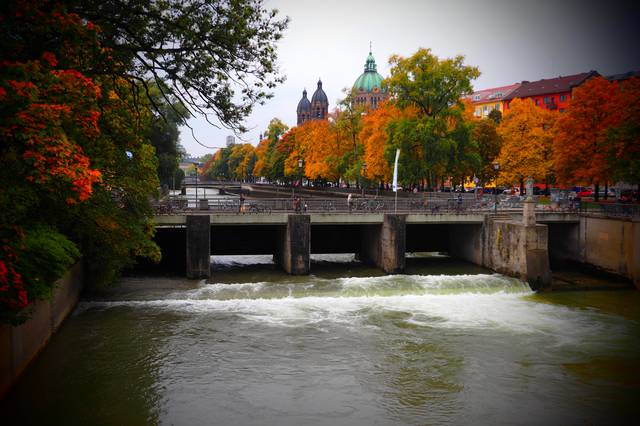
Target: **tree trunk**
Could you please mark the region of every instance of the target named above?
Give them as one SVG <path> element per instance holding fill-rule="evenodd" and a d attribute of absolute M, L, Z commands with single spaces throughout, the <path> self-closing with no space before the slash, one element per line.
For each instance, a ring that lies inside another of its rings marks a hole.
<path fill-rule="evenodd" d="M 596 204 L 599 200 L 599 183 L 597 183 L 594 185 L 595 193 L 594 197 Z"/>
<path fill-rule="evenodd" d="M 608 198 L 608 181 L 605 181 L 605 185 L 604 198 L 606 201 Z"/>

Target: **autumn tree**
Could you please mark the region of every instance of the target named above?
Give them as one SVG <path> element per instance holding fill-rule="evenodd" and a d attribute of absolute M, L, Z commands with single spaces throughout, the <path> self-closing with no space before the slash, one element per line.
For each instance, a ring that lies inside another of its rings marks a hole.
<path fill-rule="evenodd" d="M 523 191 L 525 179 L 530 176 L 537 181 L 550 182 L 553 173 L 552 152 L 553 138 L 554 134 L 553 129 L 558 113 L 536 107 L 531 99 L 515 99 L 511 103 L 498 128 L 498 134 L 502 140 L 502 144 L 498 158 L 500 169 L 499 181 L 511 185 L 517 182 Z"/>
<path fill-rule="evenodd" d="M 610 119 L 611 123 L 606 131 L 607 160 L 615 180 L 638 184 L 640 194 L 640 78 L 634 77 L 618 84 L 614 98 L 610 105 L 611 115 Z"/>
<path fill-rule="evenodd" d="M 133 264 L 139 255 L 158 259 L 159 252 L 152 240 L 151 209 L 149 201 L 158 187 L 156 152 L 145 137 L 151 121 L 150 106 L 136 98 L 139 88 L 132 89 L 126 80 L 106 76 L 98 71 L 113 60 L 110 50 L 100 44 L 100 29 L 92 23 L 58 5 L 38 1 L 2 3 L 0 14 L 3 18 L 1 46 L 5 60 L 0 67 L 0 140 L 1 178 L 5 187 L 0 196 L 0 236 L 4 243 L 0 255 L 0 316 L 7 321 L 24 320 L 23 310 L 30 301 L 47 296 L 55 278 L 81 254 L 86 261 L 86 284 L 110 283 L 124 267 Z"/>
<path fill-rule="evenodd" d="M 606 137 L 606 131 L 611 122 L 611 104 L 614 97 L 615 86 L 602 77 L 594 77 L 573 91 L 570 107 L 558 120 L 556 127 L 557 135 L 554 142 L 554 166 L 559 182 L 568 183 L 595 184 L 597 201 L 599 184 L 604 183 L 611 179 L 613 172 L 610 164 L 607 160 L 607 155 L 610 150 L 610 142 Z"/>
<path fill-rule="evenodd" d="M 389 139 L 388 126 L 394 120 L 398 120 L 402 115 L 401 110 L 392 103 L 386 102 L 380 105 L 377 109 L 369 112 L 363 119 L 359 138 L 362 142 L 364 149 L 364 160 L 367 164 L 366 171 L 366 179 L 382 182 L 390 182 L 392 177 L 392 169 L 385 155 L 385 148 Z"/>
<path fill-rule="evenodd" d="M 299 126 L 296 135 L 296 139 L 300 145 L 300 149 L 303 156 L 304 175 L 311 180 L 337 181 L 339 177 L 339 173 L 337 165 L 341 157 L 331 123 L 324 120 L 309 120 Z"/>

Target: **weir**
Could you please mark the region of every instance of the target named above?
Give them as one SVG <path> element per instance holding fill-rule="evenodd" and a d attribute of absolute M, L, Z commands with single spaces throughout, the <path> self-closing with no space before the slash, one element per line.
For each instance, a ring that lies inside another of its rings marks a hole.
<path fill-rule="evenodd" d="M 211 275 L 209 260 L 211 255 L 268 254 L 273 255 L 275 263 L 288 273 L 295 275 L 310 274 L 310 253 L 354 253 L 360 261 L 376 266 L 386 273 L 403 273 L 406 252 L 439 251 L 527 282 L 535 289 L 545 288 L 551 281 L 551 264 L 555 261 L 567 259 L 590 264 L 630 278 L 636 282 L 640 276 L 640 250 L 635 248 L 640 227 L 636 221 L 591 218 L 574 214 L 543 213 L 524 215 L 506 213 L 495 215 L 485 213 L 401 214 L 383 213 L 375 214 L 323 213 L 298 214 L 278 213 L 267 215 L 200 214 L 157 216 L 157 240 L 165 256 L 165 264 L 180 264 L 182 255 L 188 278 L 205 278 Z M 604 241 L 609 250 L 599 249 Z M 175 247 L 185 247 L 184 255 Z"/>

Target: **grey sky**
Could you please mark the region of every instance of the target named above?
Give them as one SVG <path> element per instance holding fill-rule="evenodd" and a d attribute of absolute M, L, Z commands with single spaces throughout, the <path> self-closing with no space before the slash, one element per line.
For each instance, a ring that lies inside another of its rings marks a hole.
<path fill-rule="evenodd" d="M 371 41 L 379 73 L 388 77 L 388 57 L 395 53 L 408 57 L 420 47 L 430 48 L 441 58 L 464 54 L 467 64 L 478 66 L 482 74 L 474 83 L 476 90 L 523 81 L 577 73 L 593 69 L 605 75 L 640 69 L 640 2 L 611 0 L 601 2 L 569 0 L 507 1 L 428 0 L 424 1 L 398 0 L 389 1 L 333 0 L 266 0 L 268 6 L 291 18 L 289 27 L 279 45 L 279 66 L 288 79 L 274 91 L 274 97 L 263 106 L 257 106 L 245 124 L 251 129 L 243 138 L 254 145 L 273 117 L 278 117 L 291 127 L 296 124 L 295 108 L 304 88 L 312 95 L 320 76 L 332 110 L 343 96 L 342 89 L 351 86 L 362 71 Z M 211 146 L 224 146 L 224 138 L 232 132 L 214 128 L 201 119 L 190 120 L 198 141 Z M 186 127 L 181 130 L 181 142 L 190 154 L 201 155 L 214 152 L 197 144 Z"/>

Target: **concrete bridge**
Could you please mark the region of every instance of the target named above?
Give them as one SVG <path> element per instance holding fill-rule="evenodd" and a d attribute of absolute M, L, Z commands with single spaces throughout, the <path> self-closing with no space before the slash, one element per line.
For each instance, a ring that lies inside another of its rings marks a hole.
<path fill-rule="evenodd" d="M 167 262 L 177 263 L 190 279 L 210 277 L 210 255 L 271 254 L 277 264 L 290 274 L 310 274 L 310 255 L 317 253 L 354 253 L 363 262 L 374 265 L 388 273 L 400 273 L 404 270 L 406 252 L 439 251 L 526 281 L 536 290 L 550 283 L 550 263 L 556 260 L 572 260 L 590 264 L 627 277 L 638 283 L 640 278 L 640 223 L 637 219 L 596 217 L 564 212 L 537 212 L 532 223 L 521 210 L 495 214 L 485 211 L 430 213 L 378 213 L 318 212 L 299 214 L 285 212 L 257 215 L 197 211 L 189 213 L 156 216 L 157 241 Z"/>

